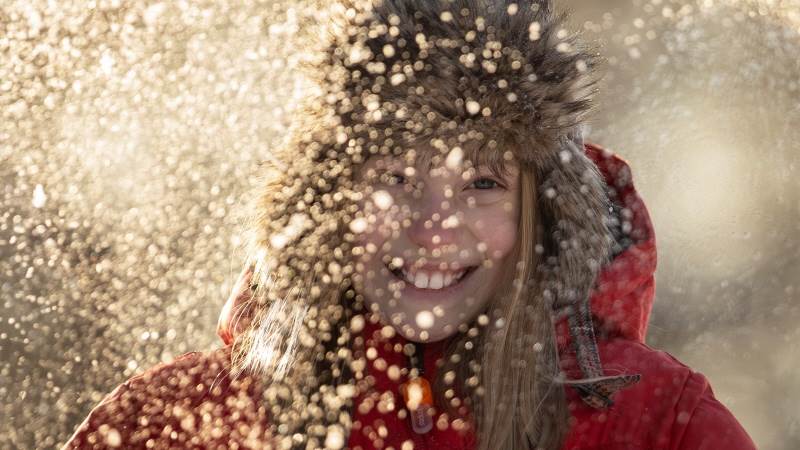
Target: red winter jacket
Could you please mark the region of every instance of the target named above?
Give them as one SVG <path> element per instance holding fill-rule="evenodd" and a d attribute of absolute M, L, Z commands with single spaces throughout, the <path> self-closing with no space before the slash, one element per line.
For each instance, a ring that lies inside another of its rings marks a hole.
<path fill-rule="evenodd" d="M 634 188 L 629 167 L 621 158 L 597 146 L 586 144 L 586 153 L 597 164 L 611 189 L 611 197 L 620 207 L 623 224 L 633 241 L 605 267 L 599 277 L 591 302 L 601 360 L 606 373 L 641 373 L 641 382 L 617 393 L 609 410 L 596 410 L 583 403 L 573 388 L 566 388 L 572 418 L 570 432 L 564 445 L 564 450 L 695 449 L 753 450 L 754 444 L 740 424 L 714 396 L 707 379 L 668 354 L 643 344 L 654 294 L 654 273 L 656 265 L 655 237 L 647 209 Z M 119 386 L 92 411 L 64 449 L 115 448 L 225 448 L 269 448 L 267 401 L 263 400 L 264 386 L 247 376 L 232 381 L 228 375 L 230 351 L 229 345 L 211 353 L 189 353 L 168 364 L 159 365 Z M 397 417 L 404 404 L 398 388 L 405 379 L 390 380 L 388 366 L 407 367 L 406 357 L 399 350 L 407 341 L 397 334 L 387 340 L 380 332 L 383 325 L 368 323 L 361 334 L 377 351 L 375 358 L 368 359 L 367 370 L 376 383 L 356 398 L 347 448 L 407 449 L 411 443 L 415 449 L 473 449 L 476 441 L 467 418 L 434 418 L 435 427 L 425 435 L 413 433 L 408 418 Z M 581 376 L 570 348 L 566 322 L 557 323 L 558 341 L 562 367 L 573 379 Z M 426 344 L 424 362 L 427 379 L 434 379 L 445 342 Z M 231 328 L 224 326 L 220 334 L 227 345 L 232 339 Z"/>

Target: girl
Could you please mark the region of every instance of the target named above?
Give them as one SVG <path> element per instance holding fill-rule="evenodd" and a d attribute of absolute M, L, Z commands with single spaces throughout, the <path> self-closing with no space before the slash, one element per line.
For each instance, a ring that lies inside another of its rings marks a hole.
<path fill-rule="evenodd" d="M 472 0 L 424 2 L 387 0 L 371 2 L 349 1 L 331 7 L 329 37 L 309 66 L 316 88 L 295 121 L 290 140 L 267 170 L 256 222 L 257 250 L 223 311 L 219 331 L 227 346 L 209 354 L 191 353 L 123 383 L 92 411 L 65 448 L 281 448 L 634 449 L 755 448 L 744 430 L 714 396 L 705 378 L 666 354 L 643 344 L 654 291 L 655 241 L 647 210 L 634 189 L 628 164 L 607 150 L 583 142 L 581 130 L 596 82 L 597 57 L 563 28 L 565 16 L 555 16 L 548 1 L 495 2 Z"/>

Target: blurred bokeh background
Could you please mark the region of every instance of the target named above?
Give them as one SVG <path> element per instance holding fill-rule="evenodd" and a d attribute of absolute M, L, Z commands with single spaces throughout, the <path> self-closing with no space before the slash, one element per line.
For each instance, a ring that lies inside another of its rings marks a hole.
<path fill-rule="evenodd" d="M 290 110 L 304 89 L 295 72 L 303 51 L 303 16 L 299 3 L 272 0 L 70 1 L 18 0 L 0 5 L 0 347 L 0 448 L 53 448 L 65 441 L 94 404 L 119 383 L 146 368 L 191 350 L 207 350 L 220 345 L 214 331 L 219 311 L 241 267 L 246 239 L 242 224 L 257 179 L 259 163 L 284 136 Z M 631 162 L 635 182 L 654 220 L 659 249 L 656 299 L 647 344 L 669 352 L 710 378 L 717 396 L 738 417 L 761 450 L 800 449 L 800 141 L 800 0 L 561 0 L 558 9 L 573 9 L 572 25 L 596 43 L 608 61 L 588 139 L 613 150 Z"/>

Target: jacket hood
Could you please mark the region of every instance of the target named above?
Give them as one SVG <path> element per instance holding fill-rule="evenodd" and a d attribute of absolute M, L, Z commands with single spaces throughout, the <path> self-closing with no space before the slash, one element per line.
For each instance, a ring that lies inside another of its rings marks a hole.
<path fill-rule="evenodd" d="M 601 269 L 591 293 L 590 308 L 597 339 L 621 338 L 644 343 L 655 292 L 655 274 L 657 259 L 655 233 L 646 205 L 635 188 L 631 170 L 627 162 L 616 154 L 595 144 L 586 143 L 585 153 L 597 166 L 603 176 L 607 186 L 614 224 L 612 228 L 616 243 L 612 251 L 612 259 Z M 567 329 L 565 317 L 557 322 L 559 347 L 563 347 L 572 341 Z"/>

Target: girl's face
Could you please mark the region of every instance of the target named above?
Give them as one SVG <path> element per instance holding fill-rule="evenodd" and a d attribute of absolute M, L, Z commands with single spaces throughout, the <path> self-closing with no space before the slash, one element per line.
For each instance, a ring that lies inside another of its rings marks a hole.
<path fill-rule="evenodd" d="M 519 168 L 512 162 L 506 162 L 506 173 L 498 177 L 487 167 L 473 167 L 471 163 L 463 160 L 460 149 L 454 149 L 446 157 L 423 168 L 409 157 L 374 156 L 361 166 L 356 176 L 359 191 L 362 195 L 359 204 L 363 216 L 353 221 L 350 226 L 363 250 L 356 262 L 356 288 L 364 297 L 368 307 L 408 339 L 420 342 L 433 342 L 452 336 L 461 324 L 470 322 L 485 309 L 492 295 L 498 292 L 516 241 L 519 216 Z"/>

